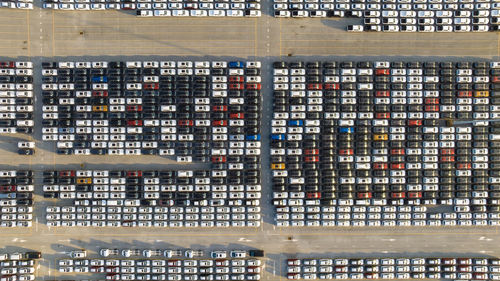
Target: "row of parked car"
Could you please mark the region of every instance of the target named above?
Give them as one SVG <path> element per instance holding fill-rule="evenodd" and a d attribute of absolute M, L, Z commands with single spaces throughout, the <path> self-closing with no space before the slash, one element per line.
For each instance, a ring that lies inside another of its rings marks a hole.
<path fill-rule="evenodd" d="M 472 279 L 477 280 L 496 280 L 500 279 L 500 260 L 495 258 L 478 258 L 460 257 L 456 258 L 452 257 L 440 258 L 433 257 L 429 258 L 405 258 L 335 258 L 313 259 L 287 259 L 287 275 L 288 279 L 443 279 L 468 280 Z"/>
<path fill-rule="evenodd" d="M 35 274 L 36 269 L 35 264 L 36 260 L 41 258 L 41 252 L 17 252 L 15 253 L 0 253 L 0 272 L 1 278 L 5 280 L 22 281 L 28 281 L 35 280 Z"/>
<path fill-rule="evenodd" d="M 34 123 L 33 120 L 33 63 L 24 61 L 0 61 L 0 133 L 21 133 L 32 134 Z"/>
<path fill-rule="evenodd" d="M 248 0 L 202 1 L 201 3 L 190 1 L 177 0 L 171 1 L 141 1 L 129 0 L 125 1 L 105 0 L 87 0 L 81 1 L 67 0 L 63 1 L 55 0 L 43 0 L 43 9 L 90 11 L 88 10 L 131 10 L 135 11 L 137 16 L 146 17 L 160 16 L 165 17 L 208 17 L 261 17 L 260 4 L 260 0 Z M 18 2 L 17 7 L 14 2 L 14 8 L 32 9 L 32 3 Z M 9 3 L 9 7 L 13 4 Z"/>
<path fill-rule="evenodd" d="M 495 1 L 485 0 L 480 2 L 469 0 L 404 0 L 400 1 L 390 0 L 386 1 L 374 0 L 366 1 L 352 0 L 321 0 L 305 1 L 273 0 L 274 16 L 279 17 L 357 17 L 363 20 L 362 25 L 348 25 L 347 30 L 359 32 L 363 31 L 402 32 L 482 32 L 499 30 L 500 6 Z"/>
<path fill-rule="evenodd" d="M 33 218 L 33 197 L 34 193 L 33 172 L 31 171 L 2 170 L 0 173 L 0 227 L 31 227 Z"/>
<path fill-rule="evenodd" d="M 33 9 L 33 0 L 15 0 L 13 1 L 0 1 L 0 8 L 4 8 L 21 9 Z"/>
<path fill-rule="evenodd" d="M 398 32 L 483 32 L 499 30 L 499 25 L 498 10 L 492 10 L 492 15 L 498 15 L 490 17 L 490 11 L 482 10 L 472 12 L 461 10 L 463 7 L 475 5 L 476 6 L 489 5 L 491 4 L 478 3 L 474 4 L 446 4 L 443 6 L 453 6 L 460 7 L 460 10 L 448 10 L 435 12 L 434 10 L 426 11 L 419 10 L 415 11 L 385 11 L 381 13 L 378 11 L 371 11 L 365 14 L 362 25 L 348 25 L 347 30 L 355 32 L 367 31 Z M 429 7 L 442 7 L 442 4 L 430 4 Z M 409 9 L 412 5 L 407 4 Z M 420 6 L 420 4 L 416 4 L 415 6 Z"/>
<path fill-rule="evenodd" d="M 261 226 L 260 206 L 261 190 L 259 165 L 251 169 L 242 170 L 154 171 L 108 171 L 104 170 L 86 171 L 45 171 L 43 181 L 44 198 L 57 198 L 63 201 L 62 205 L 48 206 L 46 218 L 50 226 L 115 226 L 168 227 L 198 227 Z"/>
<path fill-rule="evenodd" d="M 123 155 L 154 154 L 176 156 L 179 162 L 246 163 L 245 157 L 260 156 L 261 89 L 260 62 L 190 61 L 130 61 L 126 62 L 74 62 L 44 63 L 42 92 L 43 100 L 43 140 L 57 141 L 58 154 L 102 154 Z"/>
<path fill-rule="evenodd" d="M 185 250 L 186 255 L 184 259 L 180 250 L 153 250 L 123 249 L 122 254 L 135 259 L 111 258 L 101 259 L 103 258 L 91 259 L 87 258 L 87 252 L 83 250 L 72 253 L 71 258 L 58 260 L 58 268 L 60 273 L 99 274 L 105 274 L 107 280 L 259 280 L 263 264 L 260 258 L 264 251 L 256 250 L 247 251 L 241 250 L 234 250 L 229 253 L 223 249 L 211 252 L 209 257 L 203 257 L 203 251 L 195 250 Z M 121 251 L 118 249 L 101 249 L 101 255 L 116 255 Z M 139 258 L 143 254 L 149 259 Z"/>
<path fill-rule="evenodd" d="M 455 198 L 469 202 L 458 207 L 455 211 L 478 213 L 498 212 L 500 154 L 496 119 L 500 109 L 497 103 L 499 64 L 495 62 L 424 62 L 278 62 L 274 63 L 274 88 L 271 142 L 271 166 L 273 178 L 273 203 L 278 209 L 295 208 L 298 214 L 277 211 L 278 224 L 287 225 L 297 220 L 306 225 L 321 225 L 326 219 L 328 224 L 351 219 L 351 217 L 329 215 L 325 217 L 309 211 L 320 206 L 335 206 L 351 202 L 361 205 L 455 205 Z M 489 221 L 465 222 L 465 224 L 483 224 Z M 439 223 L 422 221 L 424 225 Z"/>

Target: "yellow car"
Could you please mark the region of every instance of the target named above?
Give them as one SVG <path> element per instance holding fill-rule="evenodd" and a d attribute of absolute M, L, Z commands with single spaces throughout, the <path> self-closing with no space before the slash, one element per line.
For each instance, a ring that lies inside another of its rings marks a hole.
<path fill-rule="evenodd" d="M 99 106 L 93 106 L 93 111 L 96 112 L 104 112 L 108 111 L 108 107 L 106 105 L 103 105 Z"/>
<path fill-rule="evenodd" d="M 77 178 L 76 183 L 79 184 L 90 184 L 92 183 L 92 179 L 90 178 Z"/>
<path fill-rule="evenodd" d="M 383 141 L 388 140 L 388 135 L 386 134 L 374 134 L 374 138 L 372 138 L 376 141 Z"/>
<path fill-rule="evenodd" d="M 284 170 L 285 168 L 285 164 L 283 163 L 279 163 L 275 164 L 271 164 L 271 169 L 276 170 Z"/>
<path fill-rule="evenodd" d="M 489 91 L 475 91 L 474 96 L 475 97 L 489 97 Z"/>

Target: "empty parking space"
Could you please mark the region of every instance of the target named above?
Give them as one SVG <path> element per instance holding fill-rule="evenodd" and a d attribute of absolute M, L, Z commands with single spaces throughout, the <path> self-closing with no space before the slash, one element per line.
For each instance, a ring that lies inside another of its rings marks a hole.
<path fill-rule="evenodd" d="M 68 19 L 66 14 L 55 14 L 55 53 L 63 55 L 69 55 L 76 51 L 81 55 L 87 54 L 92 55 L 117 54 L 126 55 L 193 55 L 200 56 L 234 54 L 240 57 L 254 56 L 256 52 L 256 19 L 242 19 L 238 21 L 234 19 L 225 20 L 208 18 L 195 21 L 184 19 L 143 19 L 139 21 L 130 15 L 117 12 L 111 13 L 106 12 L 106 17 L 101 18 L 89 17 L 82 21 L 78 22 Z"/>
<path fill-rule="evenodd" d="M 29 34 L 28 19 L 27 21 L 28 13 L 32 13 L 32 12 L 10 9 L 0 9 L 0 35 L 2 39 L 0 43 L 0 51 L 4 57 L 28 56 L 30 51 L 29 40 L 30 42 Z"/>

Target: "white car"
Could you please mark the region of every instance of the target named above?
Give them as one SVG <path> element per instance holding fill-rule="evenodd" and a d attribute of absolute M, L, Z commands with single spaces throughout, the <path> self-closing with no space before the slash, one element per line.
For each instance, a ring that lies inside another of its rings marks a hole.
<path fill-rule="evenodd" d="M 75 4 L 75 9 L 78 10 L 90 10 L 90 5 L 88 4 L 82 4 L 79 3 Z"/>
<path fill-rule="evenodd" d="M 17 8 L 20 9 L 33 9 L 33 5 L 32 3 L 28 3 L 18 2 L 16 5 Z"/>
<path fill-rule="evenodd" d="M 347 27 L 347 31 L 350 32 L 363 32 L 364 30 L 364 26 L 362 25 L 348 25 Z"/>
<path fill-rule="evenodd" d="M 208 16 L 215 17 L 222 17 L 226 15 L 224 14 L 226 14 L 224 10 L 210 10 L 208 14 Z"/>
<path fill-rule="evenodd" d="M 226 258 L 227 256 L 227 252 L 225 251 L 213 251 L 210 256 L 215 259 L 217 259 Z"/>
<path fill-rule="evenodd" d="M 87 252 L 85 250 L 81 250 L 79 251 L 71 251 L 70 253 L 70 257 L 77 259 L 85 258 L 87 256 Z"/>

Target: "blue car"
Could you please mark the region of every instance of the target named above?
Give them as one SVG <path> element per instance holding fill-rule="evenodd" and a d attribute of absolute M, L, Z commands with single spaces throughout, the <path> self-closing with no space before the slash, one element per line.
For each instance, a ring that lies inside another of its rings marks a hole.
<path fill-rule="evenodd" d="M 354 128 L 352 127 L 340 127 L 339 130 L 340 133 L 354 133 Z"/>
<path fill-rule="evenodd" d="M 230 68 L 243 68 L 245 67 L 245 63 L 240 61 L 232 61 L 234 62 L 229 62 L 228 65 Z"/>
<path fill-rule="evenodd" d="M 261 139 L 261 135 L 259 134 L 255 135 L 250 135 L 246 136 L 246 140 L 253 141 L 260 141 Z"/>
<path fill-rule="evenodd" d="M 66 134 L 72 134 L 76 131 L 75 130 L 74 128 L 59 128 L 58 131 L 59 133 Z"/>
<path fill-rule="evenodd" d="M 285 134 L 272 134 L 271 137 L 272 140 L 285 140 Z"/>
<path fill-rule="evenodd" d="M 303 124 L 303 120 L 290 120 L 288 125 L 291 126 L 302 126 Z"/>
<path fill-rule="evenodd" d="M 93 77 L 92 78 L 92 82 L 96 83 L 103 82 L 105 83 L 108 82 L 108 78 L 105 76 L 95 76 Z"/>

